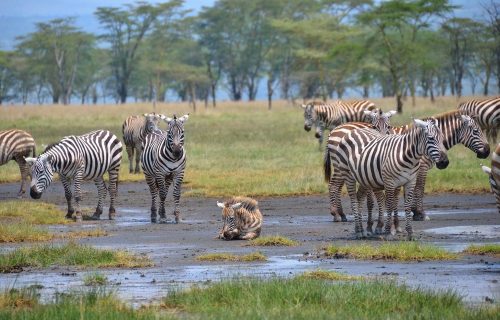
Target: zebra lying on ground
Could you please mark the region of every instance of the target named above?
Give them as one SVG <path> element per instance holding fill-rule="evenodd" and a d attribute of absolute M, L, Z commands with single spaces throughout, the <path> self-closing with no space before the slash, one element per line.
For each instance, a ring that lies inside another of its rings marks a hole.
<path fill-rule="evenodd" d="M 412 239 L 412 230 L 410 218 L 413 193 L 420 159 L 425 154 L 435 161 L 438 168 L 443 169 L 447 167 L 448 160 L 444 146 L 442 142 L 443 136 L 434 119 L 424 121 L 414 119 L 414 125 L 407 133 L 400 135 L 384 135 L 372 129 L 365 128 L 352 130 L 343 137 L 336 148 L 332 150 L 327 149 L 327 153 L 334 152 L 332 159 L 336 159 L 339 165 L 334 168 L 344 176 L 352 207 L 355 218 L 355 233 L 358 238 L 366 236 L 363 226 L 356 193 L 356 183 L 363 187 L 361 190 L 385 190 L 387 218 L 385 228 L 387 235 L 396 233 L 391 227 L 391 213 L 397 212 L 397 205 L 395 191 L 399 186 L 404 186 L 405 194 L 405 205 L 406 227 L 408 239 Z"/>
<path fill-rule="evenodd" d="M 160 119 L 160 115 L 153 113 L 149 114 L 145 114 L 142 116 L 130 116 L 123 122 L 122 128 L 123 138 L 129 160 L 129 173 L 140 173 L 140 169 L 139 164 L 142 151 L 142 142 L 146 135 L 158 129 L 158 123 Z M 133 166 L 134 154 L 135 152 L 135 171 Z"/>
<path fill-rule="evenodd" d="M 107 130 L 97 130 L 80 136 L 66 136 L 59 142 L 50 145 L 36 158 L 26 158 L 27 162 L 31 164 L 31 173 L 32 177 L 30 194 L 33 199 L 39 199 L 52 181 L 54 172 L 58 173 L 63 184 L 68 207 L 66 218 L 72 218 L 74 212 L 76 221 L 81 221 L 82 217 L 79 204 L 81 199 L 81 180 L 94 180 L 98 190 L 98 203 L 94 215 L 90 218 L 99 220 L 102 213 L 103 203 L 108 190 L 102 176 L 108 171 L 109 179 L 109 190 L 110 196 L 109 219 L 113 220 L 116 214 L 115 203 L 119 170 L 122 156 L 122 144 L 116 136 Z M 71 179 L 74 183 L 75 208 L 72 203 Z"/>
<path fill-rule="evenodd" d="M 142 143 L 143 151 L 141 158 L 142 166 L 146 181 L 149 187 L 152 199 L 151 212 L 151 223 L 157 223 L 157 213 L 160 215 L 160 223 L 167 223 L 167 219 L 165 213 L 165 202 L 170 184 L 174 181 L 174 188 L 173 192 L 174 202 L 174 211 L 175 223 L 180 222 L 179 204 L 180 200 L 181 190 L 186 162 L 186 153 L 184 147 L 184 124 L 190 115 L 186 114 L 178 119 L 174 114 L 174 118 L 168 118 L 162 115 L 160 116 L 168 125 L 167 131 L 159 130 L 153 132 L 147 135 Z M 158 194 L 160 199 L 159 211 L 157 212 L 157 200 Z"/>
<path fill-rule="evenodd" d="M 222 214 L 223 226 L 218 235 L 218 239 L 233 240 L 237 239 L 246 240 L 251 240 L 256 238 L 260 235 L 263 219 L 263 217 L 258 207 L 258 202 L 252 198 L 242 197 L 233 197 L 233 198 L 223 203 L 217 202 L 218 207 L 222 208 Z"/>
<path fill-rule="evenodd" d="M 500 97 L 496 97 L 494 98 L 484 99 L 478 100 L 476 99 L 463 102 L 459 104 L 458 109 L 460 111 L 471 116 L 477 116 L 477 121 L 481 128 L 486 131 L 486 134 L 490 142 L 496 143 L 497 131 L 500 127 Z"/>
<path fill-rule="evenodd" d="M 481 166 L 484 172 L 489 175 L 489 180 L 492 193 L 495 195 L 498 212 L 500 213 L 500 142 L 496 147 L 494 153 L 492 153 L 492 157 L 491 168 L 485 166 Z"/>
<path fill-rule="evenodd" d="M 301 105 L 304 110 L 304 129 L 309 132 L 314 124 L 316 128 L 315 135 L 318 139 L 320 150 L 323 140 L 323 130 L 330 130 L 344 123 L 351 122 L 371 122 L 370 120 L 364 112 L 366 110 L 371 110 L 375 109 L 375 104 L 368 100 L 361 100 L 350 102 L 337 100 L 330 103 L 326 103 L 318 101 L 314 101 Z"/>
<path fill-rule="evenodd" d="M 22 130 L 16 129 L 10 129 L 8 130 L 0 131 L 0 165 L 3 165 L 12 160 L 14 160 L 18 164 L 21 176 L 21 186 L 17 196 L 21 198 L 25 191 L 25 182 L 28 178 L 29 173 L 29 167 L 24 158 L 30 156 L 30 153 L 34 158 L 36 155 L 36 146 L 33 137 L 28 133 Z"/>

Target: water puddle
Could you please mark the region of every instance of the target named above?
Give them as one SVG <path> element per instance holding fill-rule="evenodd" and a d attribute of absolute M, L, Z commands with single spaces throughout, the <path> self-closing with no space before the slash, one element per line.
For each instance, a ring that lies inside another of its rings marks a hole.
<path fill-rule="evenodd" d="M 496 238 L 500 236 L 500 225 L 476 225 L 472 226 L 460 226 L 446 227 L 427 229 L 423 231 L 429 233 L 439 235 L 447 235 L 462 239 L 473 239 L 482 238 L 487 239 Z"/>

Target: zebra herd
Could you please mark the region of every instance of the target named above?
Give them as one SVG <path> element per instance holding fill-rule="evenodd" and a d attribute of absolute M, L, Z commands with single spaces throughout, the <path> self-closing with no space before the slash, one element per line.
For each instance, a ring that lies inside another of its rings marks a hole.
<path fill-rule="evenodd" d="M 340 202 L 340 193 L 345 182 L 355 218 L 355 232 L 357 237 L 367 236 L 361 221 L 360 207 L 366 195 L 368 207 L 367 233 L 372 233 L 373 194 L 377 199 L 379 210 L 379 218 L 375 233 L 382 233 L 384 204 L 387 213 L 385 232 L 389 237 L 400 231 L 397 210 L 397 199 L 400 188 L 404 187 L 404 202 L 407 237 L 412 239 L 411 212 L 414 220 L 421 220 L 426 218 L 423 208 L 423 199 L 426 176 L 428 171 L 435 163 L 439 170 L 448 166 L 446 151 L 460 142 L 476 153 L 478 158 L 487 158 L 490 152 L 488 142 L 481 129 L 486 130 L 492 139 L 496 139 L 496 130 L 500 124 L 500 97 L 484 100 L 474 100 L 460 104 L 458 110 L 449 112 L 422 120 L 414 119 L 413 126 L 391 127 L 388 123 L 390 114 L 372 109 L 352 109 L 350 113 L 344 115 L 346 107 L 336 109 L 338 104 L 323 104 L 315 102 L 304 105 L 304 128 L 308 132 L 314 124 L 318 129 L 328 127 L 324 123 L 341 125 L 331 130 L 325 152 L 324 163 L 325 180 L 329 183 L 330 209 L 335 221 L 346 221 Z M 483 166 L 483 170 L 490 175 L 490 182 L 500 212 L 500 179 L 500 143 L 492 158 L 493 170 Z M 363 115 L 368 123 L 358 122 L 346 122 L 345 119 L 354 118 L 361 119 Z M 368 102 L 356 101 L 353 105 L 372 105 Z M 329 115 L 334 118 L 325 119 L 325 115 Z M 332 164 L 335 170 L 331 172 Z"/>

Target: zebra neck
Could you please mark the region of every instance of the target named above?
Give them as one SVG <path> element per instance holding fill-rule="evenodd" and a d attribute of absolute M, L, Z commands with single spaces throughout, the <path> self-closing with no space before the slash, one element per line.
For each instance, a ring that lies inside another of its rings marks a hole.
<path fill-rule="evenodd" d="M 402 135 L 404 141 L 403 145 L 405 146 L 403 154 L 407 160 L 410 160 L 415 163 L 418 163 L 425 154 L 425 135 L 421 129 L 414 127 L 407 133 Z"/>
<path fill-rule="evenodd" d="M 460 143 L 459 139 L 461 132 L 461 124 L 459 120 L 454 115 L 446 115 L 442 117 L 438 117 L 436 118 L 438 122 L 440 129 L 443 134 L 443 144 L 447 151 L 455 145 Z"/>

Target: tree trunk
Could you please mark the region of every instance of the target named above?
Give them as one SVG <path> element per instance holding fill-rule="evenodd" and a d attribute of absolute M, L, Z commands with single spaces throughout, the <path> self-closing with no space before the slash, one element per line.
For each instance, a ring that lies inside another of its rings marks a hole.
<path fill-rule="evenodd" d="M 271 78 L 272 77 L 268 77 L 267 83 L 267 87 L 268 105 L 268 110 L 271 110 L 272 108 L 272 98 L 274 90 L 273 89 L 272 85 L 273 81 Z"/>
<path fill-rule="evenodd" d="M 397 105 L 397 111 L 400 115 L 403 111 L 403 107 L 402 94 L 400 93 L 396 95 Z"/>

